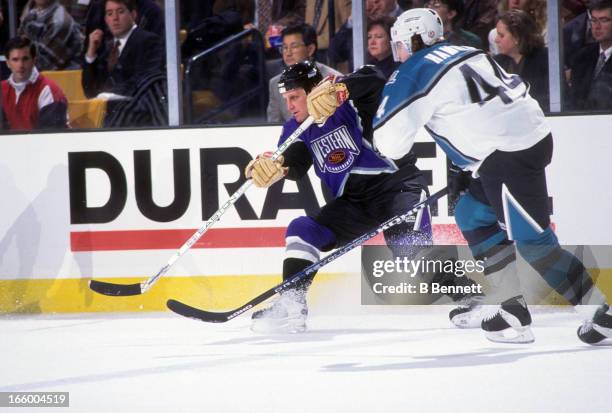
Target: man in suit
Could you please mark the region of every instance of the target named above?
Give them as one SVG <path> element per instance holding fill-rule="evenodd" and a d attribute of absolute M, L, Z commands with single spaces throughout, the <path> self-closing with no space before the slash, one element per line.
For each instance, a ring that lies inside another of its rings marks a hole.
<path fill-rule="evenodd" d="M 104 35 L 103 31 L 99 29 L 94 30 L 89 37 L 88 47 L 83 66 L 83 87 L 86 95 L 91 98 L 103 93 L 124 96 L 129 96 L 135 93 L 135 89 L 139 81 L 151 74 L 161 70 L 164 60 L 165 53 L 159 36 L 141 29 L 135 24 L 136 16 L 135 4 L 133 0 L 105 0 L 105 22 L 113 37 L 111 44 L 107 45 L 104 52 L 98 54 L 103 43 Z"/>
<path fill-rule="evenodd" d="M 318 55 L 318 60 L 324 61 L 323 56 L 326 60 L 327 54 L 327 49 L 329 48 L 330 40 L 329 18 L 328 11 L 329 8 L 327 0 L 315 0 L 306 2 L 305 22 L 314 27 L 317 33 Z M 338 31 L 351 15 L 351 0 L 334 0 L 334 33 Z"/>
<path fill-rule="evenodd" d="M 290 26 L 282 31 L 282 57 L 284 65 L 287 67 L 306 60 L 314 61 L 317 48 L 317 36 L 313 27 L 307 24 L 302 24 L 295 26 Z M 268 122 L 284 122 L 292 118 L 293 114 L 290 113 L 278 89 L 278 84 L 281 74 L 270 79 L 269 84 L 269 103 L 267 109 L 267 118 Z M 317 67 L 324 77 L 331 75 L 341 75 L 340 73 L 329 67 L 321 63 L 317 63 Z"/>
<path fill-rule="evenodd" d="M 612 0 L 595 0 L 590 4 L 591 26 L 592 35 L 596 43 L 587 45 L 578 52 L 572 63 L 571 70 L 569 99 L 570 108 L 576 110 L 612 110 L 612 53 Z"/>

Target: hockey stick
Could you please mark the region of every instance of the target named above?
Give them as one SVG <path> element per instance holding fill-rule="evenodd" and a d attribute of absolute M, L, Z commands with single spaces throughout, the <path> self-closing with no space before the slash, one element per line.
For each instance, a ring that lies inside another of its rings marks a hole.
<path fill-rule="evenodd" d="M 418 203 L 406 213 L 395 216 L 386 221 L 377 228 L 365 234 L 349 243 L 317 262 L 311 265 L 280 284 L 264 292 L 238 308 L 225 312 L 213 312 L 202 310 L 172 299 L 167 301 L 167 307 L 172 311 L 183 316 L 207 322 L 218 323 L 226 322 L 234 318 L 276 294 L 292 288 L 298 282 L 308 275 L 316 271 L 382 232 L 389 228 L 401 223 L 422 209 L 438 200 L 447 194 L 448 188 L 446 187 L 423 201 Z"/>
<path fill-rule="evenodd" d="M 101 294 L 109 296 L 130 296 L 142 294 L 151 288 L 161 276 L 165 274 L 172 265 L 202 237 L 204 233 L 218 221 L 224 213 L 232 207 L 235 203 L 251 186 L 253 182 L 252 179 L 248 179 L 205 223 L 205 224 L 196 231 L 180 248 L 155 275 L 142 282 L 133 284 L 118 284 L 94 280 L 90 281 L 89 285 L 92 290 Z M 297 140 L 304 131 L 313 123 L 314 119 L 309 116 L 276 150 L 270 158 L 275 161 L 293 142 Z"/>

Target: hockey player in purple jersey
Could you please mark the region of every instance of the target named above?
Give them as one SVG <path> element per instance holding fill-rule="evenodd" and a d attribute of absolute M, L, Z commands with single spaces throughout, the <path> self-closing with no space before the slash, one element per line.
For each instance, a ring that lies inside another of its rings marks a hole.
<path fill-rule="evenodd" d="M 337 84 L 339 99 L 344 101 L 333 115 L 319 124 L 310 126 L 286 151 L 283 157 L 272 162 L 265 153 L 259 156 L 246 167 L 246 174 L 259 187 L 268 187 L 282 178 L 297 179 L 305 175 L 311 166 L 335 197 L 315 215 L 296 218 L 288 226 L 286 236 L 286 248 L 282 277 L 287 278 L 319 260 L 320 252 L 339 247 L 375 228 L 391 217 L 407 210 L 426 197 L 426 183 L 421 172 L 415 166 L 416 157 L 410 154 L 399 161 L 393 161 L 378 154 L 371 148 L 372 120 L 386 79 L 372 67 L 365 67 L 343 80 L 345 87 Z M 283 294 L 269 307 L 252 314 L 253 330 L 261 332 L 300 332 L 305 330 L 307 313 L 306 293 L 314 275 L 290 291 Z M 318 69 L 308 61 L 288 67 L 280 77 L 279 88 L 293 117 L 284 124 L 279 144 L 283 142 L 308 116 L 306 94 L 323 79 Z M 388 245 L 399 246 L 403 243 L 430 245 L 432 241 L 429 212 L 425 210 L 413 220 L 389 229 L 384 234 Z"/>

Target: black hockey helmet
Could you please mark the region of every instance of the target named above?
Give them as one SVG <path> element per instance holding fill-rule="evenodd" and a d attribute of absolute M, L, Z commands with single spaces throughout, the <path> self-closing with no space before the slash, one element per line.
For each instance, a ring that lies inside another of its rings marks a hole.
<path fill-rule="evenodd" d="M 282 73 L 278 83 L 278 87 L 281 94 L 293 89 L 299 88 L 303 88 L 307 94 L 324 78 L 314 62 L 306 60 L 287 67 Z"/>

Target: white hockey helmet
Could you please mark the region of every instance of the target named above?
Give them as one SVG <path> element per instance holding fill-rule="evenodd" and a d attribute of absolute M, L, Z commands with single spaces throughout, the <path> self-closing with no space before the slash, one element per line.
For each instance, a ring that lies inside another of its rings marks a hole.
<path fill-rule="evenodd" d="M 419 8 L 404 11 L 397 19 L 391 29 L 391 44 L 393 55 L 395 61 L 400 61 L 399 52 L 400 45 L 404 44 L 408 51 L 409 55 L 412 55 L 411 39 L 415 35 L 420 35 L 425 45 L 430 46 L 443 39 L 444 33 L 442 21 L 437 13 L 433 9 Z"/>

